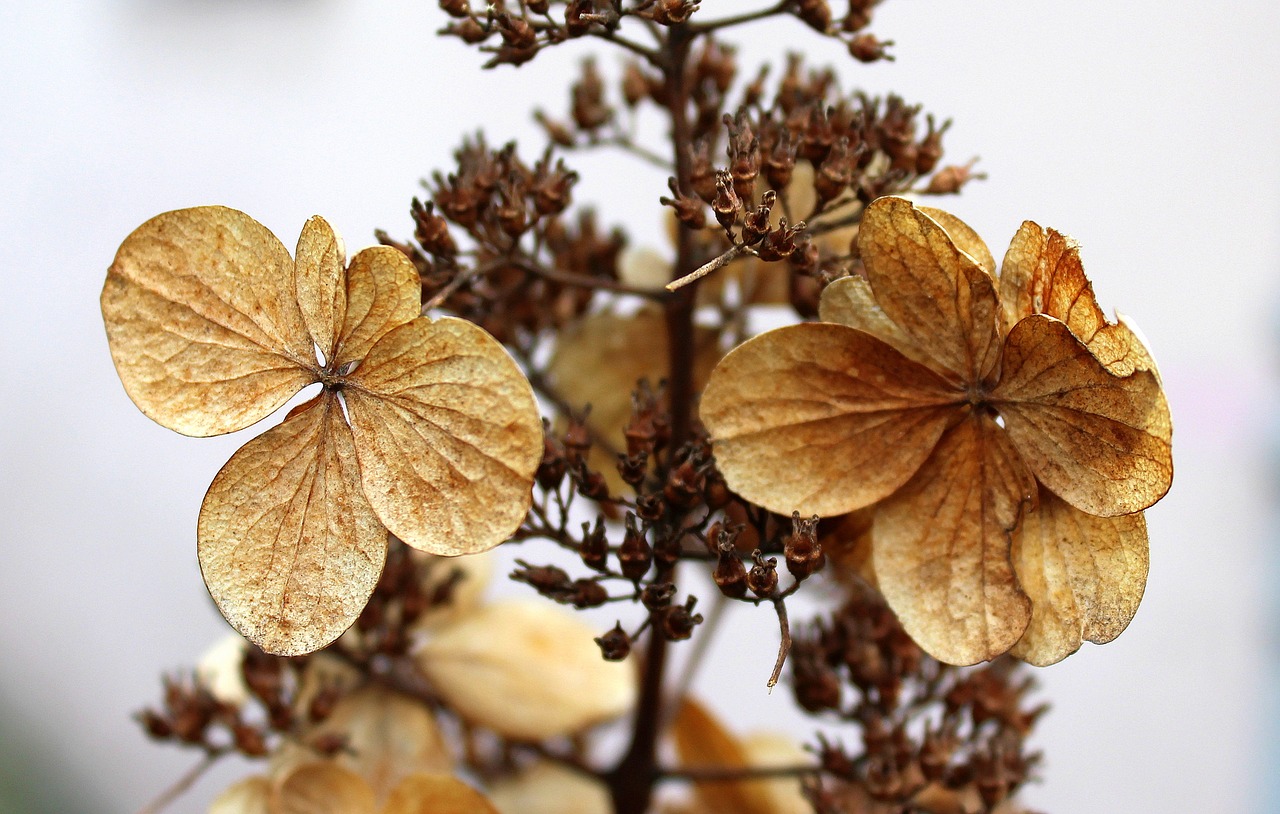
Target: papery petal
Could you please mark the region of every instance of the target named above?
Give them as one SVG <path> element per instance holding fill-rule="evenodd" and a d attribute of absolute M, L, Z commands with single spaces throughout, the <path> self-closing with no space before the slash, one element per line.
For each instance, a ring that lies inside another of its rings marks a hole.
<path fill-rule="evenodd" d="M 215 478 L 203 502 L 198 525 L 199 561 L 210 595 L 232 626 L 266 651 L 283 656 L 312 652 L 330 643 L 352 624 L 371 594 L 386 560 L 386 532 L 362 494 L 351 433 L 334 396 L 326 394 L 295 411 L 285 422 L 247 443 L 232 457 Z"/>
<path fill-rule="evenodd" d="M 533 475 L 543 453 L 541 420 L 529 383 L 501 345 L 486 332 L 465 320 L 419 318 L 384 335 L 347 382 L 345 394 L 366 496 L 386 527 L 408 544 L 431 553 L 451 555 L 479 552 L 503 542 L 521 523 L 530 506 Z"/>
<path fill-rule="evenodd" d="M 1172 479 L 1171 426 L 1167 404 L 1154 373 L 1140 370 L 1122 378 L 1107 371 L 1062 321 L 1035 314 L 1018 323 L 1008 336 L 1002 360 L 1002 376 L 991 397 L 1004 421 L 1008 434 L 1041 483 L 1080 510 L 1099 516 L 1115 516 L 1145 509 L 1166 494 Z"/>
<path fill-rule="evenodd" d="M 878 303 L 868 281 L 863 277 L 851 276 L 835 280 L 823 289 L 819 306 L 820 321 L 845 325 L 865 332 L 881 340 L 908 358 L 923 365 L 929 366 L 931 358 L 928 352 L 915 344 L 915 339 L 888 317 Z"/>
<path fill-rule="evenodd" d="M 419 316 L 421 305 L 421 284 L 417 270 L 403 253 L 391 247 L 375 246 L 360 251 L 351 261 L 346 273 L 346 309 L 333 367 L 363 359 L 376 342 L 391 330 L 411 321 Z"/>
<path fill-rule="evenodd" d="M 1042 489 L 1038 509 L 1027 513 L 1014 537 L 1013 561 L 1020 583 L 1032 602 L 1031 622 L 1011 654 L 1038 666 L 1052 664 L 1077 651 L 1084 639 L 1101 644 L 1115 639 L 1133 618 L 1144 592 L 1148 570 L 1148 541 L 1145 521 L 1141 512 L 1112 518 L 1096 517 L 1077 510 L 1054 495 Z"/>
<path fill-rule="evenodd" d="M 972 259 L 988 274 L 994 278 L 997 272 L 995 261 L 988 247 L 974 229 L 955 215 L 940 209 L 924 206 L 916 206 L 917 210 L 924 213 L 943 227 L 956 246 L 964 252 Z"/>
<path fill-rule="evenodd" d="M 1012 647 L 1026 629 L 1031 605 L 1019 586 L 1010 562 L 1010 534 L 1017 524 L 1021 506 L 1034 500 L 1035 483 L 1010 441 L 990 417 L 976 413 L 949 430 L 913 479 L 878 506 L 873 532 L 873 562 L 880 589 L 910 636 L 925 650 L 945 663 L 964 665 L 991 659 Z"/>
<path fill-rule="evenodd" d="M 489 796 L 493 804 L 502 814 L 613 814 L 614 809 L 608 789 L 603 782 L 558 764 L 542 761 L 521 771 L 516 776 L 499 778 L 493 785 Z"/>
<path fill-rule="evenodd" d="M 244 213 L 223 207 L 202 207 L 164 213 L 144 223 L 123 242 L 109 271 L 100 300 L 113 360 L 128 395 L 146 415 L 166 427 L 190 436 L 211 436 L 242 429 L 267 416 L 314 379 L 314 349 L 295 298 L 292 258 L 274 234 Z"/>
<path fill-rule="evenodd" d="M 589 726 L 620 715 L 633 705 L 636 693 L 636 676 L 631 664 L 604 661 L 593 639 L 597 633 L 577 617 L 543 601 L 506 601 L 490 605 L 437 630 L 418 653 L 417 661 L 443 699 L 465 718 L 516 740 L 536 740 L 575 733 Z"/>
<path fill-rule="evenodd" d="M 447 774 L 417 774 L 408 778 L 395 789 L 382 809 L 381 814 L 498 814 L 498 811 L 486 797 L 460 780 Z M 572 809 L 564 809 L 567 813 Z"/>
<path fill-rule="evenodd" d="M 346 303 L 346 290 L 344 273 L 345 251 L 342 242 L 327 221 L 318 215 L 307 220 L 302 230 L 295 253 L 297 300 L 310 336 L 327 361 L 332 360 L 339 331 L 345 319 Z"/>
<path fill-rule="evenodd" d="M 249 699 L 251 694 L 243 675 L 243 662 L 249 644 L 245 638 L 237 633 L 229 633 L 202 654 L 195 668 L 196 677 L 218 701 L 237 707 L 243 706 Z"/>
<path fill-rule="evenodd" d="M 716 459 L 729 487 L 754 502 L 778 513 L 829 516 L 853 511 L 884 497 L 910 478 L 932 449 L 955 408 L 956 395 L 940 377 L 870 335 L 839 325 L 811 322 L 770 331 L 742 344 L 719 362 L 703 395 L 699 412 L 713 439 Z"/>
<path fill-rule="evenodd" d="M 360 776 L 331 762 L 316 762 L 297 766 L 280 780 L 273 792 L 271 810 L 273 814 L 374 814 L 377 810 L 373 792 Z"/>
<path fill-rule="evenodd" d="M 721 770 L 726 771 L 745 770 L 751 766 L 746 749 L 706 708 L 691 698 L 685 697 L 670 728 L 681 770 Z M 740 781 L 734 782 L 714 781 L 700 782 L 694 781 L 694 792 L 703 810 L 739 814 L 779 814 L 773 810 L 771 790 L 766 783 L 759 781 Z"/>
<path fill-rule="evenodd" d="M 749 734 L 740 740 L 750 766 L 757 769 L 798 767 L 816 762 L 813 756 L 803 748 L 791 737 L 773 732 L 759 732 Z M 753 782 L 760 794 L 768 800 L 767 810 L 772 814 L 813 814 L 813 806 L 805 797 L 801 780 L 794 776 L 786 776 Z"/>
<path fill-rule="evenodd" d="M 222 791 L 211 803 L 207 814 L 273 814 L 270 808 L 271 786 L 270 781 L 265 777 L 256 775 L 245 778 Z"/>
<path fill-rule="evenodd" d="M 872 202 L 864 213 L 858 236 L 859 249 L 875 299 L 888 317 L 913 339 L 912 344 L 928 354 L 935 370 L 964 384 L 984 379 L 996 362 L 999 354 L 998 305 L 993 279 L 967 254 L 957 247 L 944 228 L 904 199 L 887 197 Z"/>

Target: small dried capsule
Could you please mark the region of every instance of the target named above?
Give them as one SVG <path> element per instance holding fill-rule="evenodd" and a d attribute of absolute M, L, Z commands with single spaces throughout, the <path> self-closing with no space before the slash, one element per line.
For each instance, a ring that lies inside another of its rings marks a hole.
<path fill-rule="evenodd" d="M 696 604 L 696 598 L 691 596 L 684 605 L 668 607 L 662 615 L 661 619 L 662 623 L 661 628 L 664 637 L 669 641 L 676 641 L 687 640 L 692 634 L 693 629 L 704 620 L 702 615 L 693 613 L 693 609 Z"/>
<path fill-rule="evenodd" d="M 582 524 L 583 538 L 580 549 L 580 555 L 585 565 L 594 570 L 601 571 L 607 570 L 607 565 L 609 549 L 602 517 L 597 517 L 594 527 L 585 522 Z"/>
<path fill-rule="evenodd" d="M 631 640 L 628 634 L 621 628 L 620 623 L 616 623 L 614 628 L 594 640 L 601 649 L 603 658 L 609 661 L 621 661 L 629 655 L 631 647 Z"/>
<path fill-rule="evenodd" d="M 756 596 L 762 598 L 769 598 L 776 592 L 778 581 L 776 569 L 777 562 L 776 558 L 765 558 L 758 548 L 753 554 L 754 565 L 747 575 L 747 585 Z"/>
<path fill-rule="evenodd" d="M 786 539 L 784 545 L 784 555 L 788 570 L 797 581 L 801 581 L 822 568 L 825 564 L 825 557 L 817 538 L 817 524 L 819 519 L 816 515 L 809 519 L 801 519 L 797 511 L 793 516 L 793 531 Z"/>
<path fill-rule="evenodd" d="M 636 527 L 636 516 L 628 511 L 625 520 L 626 529 L 623 542 L 619 548 L 618 557 L 621 571 L 626 578 L 636 582 L 642 579 L 649 569 L 652 562 L 652 550 L 646 538 L 645 532 Z"/>
<path fill-rule="evenodd" d="M 732 598 L 740 598 L 746 595 L 747 583 L 747 571 L 740 557 L 731 542 L 721 542 L 718 548 L 719 559 L 713 574 L 713 578 L 717 586 L 725 596 Z"/>

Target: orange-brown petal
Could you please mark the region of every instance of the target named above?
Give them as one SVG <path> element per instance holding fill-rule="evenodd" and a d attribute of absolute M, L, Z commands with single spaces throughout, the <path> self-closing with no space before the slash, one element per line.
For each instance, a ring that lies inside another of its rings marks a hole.
<path fill-rule="evenodd" d="M 751 339 L 727 355 L 714 370 L 702 398 L 700 413 L 711 435 L 718 464 L 730 488 L 754 502 L 779 513 L 838 515 L 869 505 L 905 483 L 930 453 L 955 407 L 956 394 L 937 375 L 868 334 L 839 324 L 809 323 L 774 330 Z"/>
<path fill-rule="evenodd" d="M 694 699 L 685 697 L 670 728 L 682 770 L 732 771 L 747 770 L 751 766 L 746 749 L 710 712 Z M 694 782 L 694 790 L 703 810 L 727 814 L 774 814 L 770 789 L 766 783 L 745 781 L 731 782 Z"/>
<path fill-rule="evenodd" d="M 403 253 L 391 247 L 376 246 L 363 249 L 352 258 L 346 273 L 346 307 L 333 365 L 338 366 L 363 359 L 377 341 L 390 331 L 419 317 L 421 304 L 421 285 L 417 270 Z"/>
<path fill-rule="evenodd" d="M 272 793 L 271 810 L 274 814 L 373 814 L 378 810 L 373 792 L 360 776 L 333 763 L 316 761 L 298 766 L 280 779 Z"/>
<path fill-rule="evenodd" d="M 943 227 L 904 199 L 888 197 L 875 200 L 865 210 L 858 234 L 858 246 L 872 290 L 884 314 L 912 338 L 912 344 L 927 353 L 935 370 L 963 384 L 982 380 L 996 363 L 999 354 L 998 303 L 992 278 L 951 239 Z"/>
<path fill-rule="evenodd" d="M 345 251 L 341 240 L 326 220 L 319 216 L 313 216 L 304 224 L 295 253 L 297 300 L 308 330 L 316 346 L 328 361 L 333 360 L 336 341 L 345 318 L 346 304 L 346 291 L 344 275 Z"/>
<path fill-rule="evenodd" d="M 485 796 L 455 777 L 445 774 L 424 774 L 409 776 L 394 790 L 382 809 L 380 814 L 498 814 L 497 810 Z"/>
<path fill-rule="evenodd" d="M 385 561 L 387 534 L 362 494 L 351 432 L 334 397 L 327 394 L 293 413 L 285 422 L 244 445 L 217 474 L 202 504 L 197 531 L 200 567 L 212 598 L 233 627 L 268 652 L 287 656 L 312 652 L 330 643 L 355 621 L 376 584 Z"/>
<path fill-rule="evenodd" d="M 980 266 L 985 272 L 994 278 L 997 272 L 995 261 L 989 249 L 976 231 L 965 222 L 950 212 L 932 207 L 918 206 L 917 210 L 927 215 L 944 228 L 954 243 Z"/>
<path fill-rule="evenodd" d="M 1018 584 L 1010 560 L 1010 534 L 1016 526 L 1021 507 L 1034 499 L 1036 484 L 1011 443 L 991 417 L 974 413 L 945 434 L 932 455 L 910 482 L 878 506 L 873 531 L 873 562 L 880 589 L 907 631 L 922 648 L 943 662 L 962 665 L 991 659 L 1013 647 L 1027 626 L 1031 605 Z"/>
<path fill-rule="evenodd" d="M 1080 510 L 1099 516 L 1113 516 L 1143 510 L 1166 494 L 1172 479 L 1171 426 L 1168 407 L 1155 374 L 1142 369 L 1122 378 L 1108 371 L 1061 321 L 1042 315 L 1033 315 L 1020 321 L 1008 336 L 1002 360 L 1002 375 L 991 397 L 1004 420 L 1009 435 L 1041 483 Z"/>
<path fill-rule="evenodd" d="M 1084 640 L 1101 644 L 1115 639 L 1131 621 L 1144 593 L 1148 569 L 1148 543 L 1146 526 L 1142 512 L 1105 519 L 1081 512 L 1049 492 L 1042 490 L 1038 510 L 1027 513 L 1014 538 L 1013 563 L 1020 582 L 1032 603 L 1031 622 L 1011 653 L 1039 667 L 1054 663 L 1075 652 Z"/>
<path fill-rule="evenodd" d="M 521 523 L 530 506 L 533 475 L 543 452 L 541 421 L 530 385 L 504 348 L 482 329 L 465 320 L 418 318 L 384 335 L 349 380 L 345 394 L 366 496 L 386 527 L 411 546 L 436 554 L 454 555 L 480 552 L 503 542 Z"/>
<path fill-rule="evenodd" d="M 128 395 L 146 415 L 166 427 L 190 436 L 211 436 L 242 429 L 270 414 L 316 377 L 313 345 L 296 302 L 292 258 L 273 233 L 244 213 L 223 207 L 202 207 L 164 213 L 144 223 L 124 240 L 109 271 L 100 299 L 113 360 Z"/>

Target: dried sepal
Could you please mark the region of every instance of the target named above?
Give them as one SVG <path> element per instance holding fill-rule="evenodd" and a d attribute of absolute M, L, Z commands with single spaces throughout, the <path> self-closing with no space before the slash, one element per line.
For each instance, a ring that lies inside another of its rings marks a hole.
<path fill-rule="evenodd" d="M 1150 371 L 1137 371 L 1123 378 L 1108 372 L 1061 321 L 1042 315 L 1033 315 L 1018 322 L 1006 341 L 1001 378 L 991 397 L 1005 420 L 1006 431 L 1043 485 L 1079 509 L 1101 517 L 1127 514 L 1150 507 L 1168 491 L 1172 479 L 1171 422 L 1158 380 Z"/>
<path fill-rule="evenodd" d="M 346 398 L 366 495 L 385 526 L 407 544 L 432 553 L 451 555 L 475 553 L 498 545 L 521 523 L 530 506 L 530 486 L 542 453 L 542 428 L 531 386 L 502 346 L 486 332 L 463 319 L 445 318 L 433 321 L 423 317 L 399 327 L 378 341 L 349 380 Z"/>
<path fill-rule="evenodd" d="M 297 766 L 278 779 L 273 790 L 270 811 L 274 814 L 374 814 L 378 810 L 374 794 L 368 785 L 358 774 L 330 762 L 313 762 Z"/>
<path fill-rule="evenodd" d="M 1117 637 L 1134 617 L 1145 588 L 1149 560 L 1146 523 L 1141 513 L 1109 518 L 1096 517 L 1077 510 L 1047 490 L 1041 490 L 1038 511 L 1028 514 L 1014 537 L 1012 559 L 1022 587 L 1032 601 L 1031 621 L 1011 654 L 1038 666 L 1056 663 L 1079 649 L 1083 640 L 1103 644 Z"/>
<path fill-rule="evenodd" d="M 944 210 L 926 206 L 916 206 L 917 211 L 922 212 L 943 227 L 954 244 L 979 265 L 985 272 L 993 277 L 997 274 L 997 267 L 994 258 L 985 243 L 973 228 L 956 216 Z"/>
<path fill-rule="evenodd" d="M 269 230 L 242 212 L 222 207 L 203 207 L 164 213 L 146 222 L 124 240 L 110 268 L 100 301 L 114 363 L 128 395 L 149 418 L 184 435 L 205 437 L 243 429 L 270 414 L 312 380 L 315 361 L 312 342 L 299 309 L 294 288 L 293 262 L 287 250 Z"/>
<path fill-rule="evenodd" d="M 222 791 L 211 803 L 208 809 L 208 814 L 274 814 L 271 804 L 271 782 L 264 776 L 254 775 L 243 779 Z"/>
<path fill-rule="evenodd" d="M 378 340 L 391 330 L 418 317 L 421 299 L 421 286 L 417 271 L 403 253 L 392 248 L 380 246 L 363 249 L 353 257 L 346 273 L 346 304 L 338 350 L 334 363 L 337 367 L 363 359 Z"/>
<path fill-rule="evenodd" d="M 516 740 L 536 740 L 578 732 L 591 725 L 616 717 L 632 706 L 636 693 L 636 678 L 630 664 L 605 662 L 593 640 L 596 631 L 574 616 L 544 602 L 508 601 L 490 605 L 437 630 L 418 653 L 418 663 L 442 698 L 468 720 Z"/>
<path fill-rule="evenodd" d="M 308 331 L 316 347 L 327 360 L 333 357 L 340 329 L 345 319 L 347 299 L 344 275 L 345 251 L 342 242 L 327 221 L 315 215 L 304 224 L 295 252 L 296 291 L 298 304 Z"/>
<path fill-rule="evenodd" d="M 955 393 L 939 376 L 866 333 L 835 324 L 809 323 L 778 329 L 753 338 L 727 355 L 714 371 L 701 401 L 701 417 L 711 433 L 719 466 L 732 490 L 774 512 L 831 516 L 859 509 L 885 497 L 908 480 L 928 455 L 946 425 Z"/>
<path fill-rule="evenodd" d="M 686 698 L 681 704 L 672 725 L 671 733 L 681 768 L 686 770 L 709 769 L 730 771 L 747 769 L 750 765 L 746 751 L 736 738 L 726 730 L 710 711 L 691 698 Z M 758 782 L 694 782 L 695 793 L 703 809 L 718 812 L 739 812 L 743 814 L 773 814 L 769 797 Z"/>
<path fill-rule="evenodd" d="M 203 501 L 197 530 L 199 563 L 211 596 L 231 625 L 266 651 L 281 655 L 296 655 L 313 651 L 333 641 L 354 622 L 378 581 L 386 556 L 386 532 L 362 493 L 352 433 L 334 396 L 325 394 L 296 411 L 285 422 L 246 444 L 220 470 Z"/>
<path fill-rule="evenodd" d="M 381 814 L 499 814 L 498 809 L 482 794 L 455 777 L 447 774 L 428 774 L 422 773 L 408 777 L 394 789 L 381 810 Z"/>
<path fill-rule="evenodd" d="M 490 791 L 490 797 L 495 807 L 504 814 L 611 814 L 614 810 L 608 789 L 601 781 L 550 761 L 541 761 L 522 770 L 513 776 L 504 777 L 494 782 Z"/>

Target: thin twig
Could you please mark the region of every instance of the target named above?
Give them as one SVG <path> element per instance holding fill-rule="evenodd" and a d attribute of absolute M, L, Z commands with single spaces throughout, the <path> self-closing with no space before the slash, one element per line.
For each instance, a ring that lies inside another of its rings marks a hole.
<path fill-rule="evenodd" d="M 138 814 L 157 814 L 167 807 L 188 790 L 223 756 L 228 752 L 224 749 L 208 751 L 202 760 L 181 776 L 176 782 L 166 789 L 152 801 L 139 810 Z"/>
<path fill-rule="evenodd" d="M 820 765 L 803 765 L 776 766 L 764 767 L 700 767 L 659 769 L 658 780 L 681 780 L 699 782 L 727 782 L 818 774 L 824 771 Z"/>
<path fill-rule="evenodd" d="M 426 302 L 421 308 L 421 313 L 425 314 L 439 306 L 466 284 L 480 276 L 482 268 L 475 268 L 468 272 L 458 274 Z"/>
<path fill-rule="evenodd" d="M 690 29 L 698 33 L 703 33 L 722 29 L 741 24 L 757 21 L 782 12 L 792 4 L 792 0 L 782 0 L 768 7 L 734 16 L 702 22 L 690 23 Z"/>
<path fill-rule="evenodd" d="M 727 251 L 692 272 L 669 283 L 664 287 L 669 291 L 675 291 L 700 279 L 714 272 L 744 255 L 755 255 L 754 250 L 744 245 L 735 245 Z"/>
<path fill-rule="evenodd" d="M 770 691 L 777 685 L 786 659 L 792 644 L 792 638 L 790 633 L 788 617 L 785 602 L 782 598 L 772 601 L 780 624 L 780 642 L 778 656 L 767 686 Z"/>

